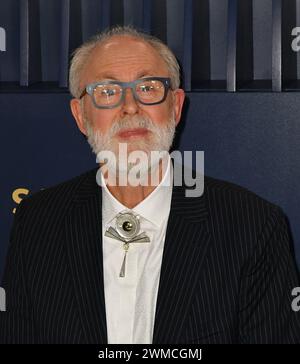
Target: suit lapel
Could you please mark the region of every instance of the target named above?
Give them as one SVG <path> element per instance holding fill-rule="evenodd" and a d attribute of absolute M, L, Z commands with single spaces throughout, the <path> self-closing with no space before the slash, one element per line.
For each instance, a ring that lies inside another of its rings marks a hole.
<path fill-rule="evenodd" d="M 161 271 L 156 310 L 153 338 L 153 343 L 178 343 L 182 341 L 184 324 L 189 307 L 192 301 L 196 283 L 200 278 L 201 267 L 206 254 L 210 238 L 207 227 L 207 211 L 204 202 L 204 196 L 197 198 L 186 198 L 184 187 L 178 187 L 174 186 L 164 249 Z"/>
<path fill-rule="evenodd" d="M 101 187 L 97 186 L 95 172 L 93 172 L 81 183 L 71 204 L 70 211 L 65 220 L 66 242 L 68 255 L 77 303 L 79 307 L 79 313 L 86 343 L 107 343 L 106 317 L 105 308 L 103 273 L 102 236 L 101 195 Z"/>

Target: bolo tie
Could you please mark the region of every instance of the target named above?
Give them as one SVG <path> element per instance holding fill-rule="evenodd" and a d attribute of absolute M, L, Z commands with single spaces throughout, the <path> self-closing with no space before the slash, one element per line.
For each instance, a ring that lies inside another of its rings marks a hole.
<path fill-rule="evenodd" d="M 104 235 L 113 239 L 115 239 L 123 243 L 124 256 L 119 275 L 119 277 L 125 277 L 126 265 L 126 259 L 130 244 L 135 243 L 146 243 L 151 241 L 144 231 L 140 233 L 140 225 L 139 216 L 135 215 L 129 211 L 124 213 L 119 213 L 116 217 L 115 223 L 115 227 L 110 227 L 106 230 Z"/>

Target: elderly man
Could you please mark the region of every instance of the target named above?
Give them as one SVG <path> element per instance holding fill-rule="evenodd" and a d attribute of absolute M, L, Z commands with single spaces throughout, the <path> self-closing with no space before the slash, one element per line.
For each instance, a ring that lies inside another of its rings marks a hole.
<path fill-rule="evenodd" d="M 18 209 L 13 227 L 3 283 L 7 297 L 7 311 L 0 315 L 0 338 L 2 342 L 45 343 L 300 343 L 300 314 L 292 310 L 292 290 L 299 285 L 296 266 L 291 252 L 288 229 L 280 209 L 241 187 L 206 177 L 203 195 L 192 198 L 185 197 L 186 186 L 173 186 L 174 167 L 168 155 L 149 163 L 143 163 L 138 175 L 141 179 L 139 183 L 121 183 L 120 179 L 137 167 L 138 161 L 121 160 L 124 152 L 129 159 L 130 153 L 140 151 L 149 157 L 152 151 L 169 151 L 177 124 L 180 120 L 185 92 L 179 88 L 179 66 L 172 52 L 159 40 L 127 27 L 116 27 L 95 37 L 75 51 L 70 70 L 71 109 L 79 129 L 85 134 L 95 154 L 109 152 L 116 156 L 115 163 L 108 163 L 100 156 L 98 160 L 103 169 L 99 175 L 96 168 L 72 180 L 42 191 L 23 201 Z M 157 178 L 157 184 L 144 183 L 152 172 Z M 126 147 L 121 157 L 118 152 L 121 145 Z M 108 173 L 116 177 L 109 180 Z"/>

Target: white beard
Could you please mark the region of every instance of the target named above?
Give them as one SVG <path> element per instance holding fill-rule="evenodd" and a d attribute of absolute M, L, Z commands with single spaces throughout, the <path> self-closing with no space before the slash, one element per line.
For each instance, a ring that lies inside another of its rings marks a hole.
<path fill-rule="evenodd" d="M 142 158 L 139 158 L 139 169 L 142 174 L 147 174 L 158 166 L 159 161 L 158 154 L 165 156 L 170 149 L 174 138 L 176 124 L 174 114 L 165 125 L 161 126 L 153 123 L 151 119 L 139 116 L 133 117 L 127 117 L 115 121 L 109 131 L 105 135 L 94 129 L 89 120 L 85 116 L 84 120 L 88 142 L 94 152 L 97 156 L 99 162 L 104 158 L 98 157 L 104 152 L 111 152 L 115 157 L 112 163 L 108 163 L 108 168 L 117 173 L 124 173 L 128 174 L 132 168 L 137 164 L 130 159 L 130 153 L 139 156 L 139 152 Z M 147 128 L 150 132 L 143 138 L 139 139 L 135 139 L 126 143 L 119 144 L 116 134 L 130 128 Z M 119 158 L 120 146 L 122 146 L 127 145 L 127 158 Z M 154 151 L 159 153 L 150 153 Z"/>

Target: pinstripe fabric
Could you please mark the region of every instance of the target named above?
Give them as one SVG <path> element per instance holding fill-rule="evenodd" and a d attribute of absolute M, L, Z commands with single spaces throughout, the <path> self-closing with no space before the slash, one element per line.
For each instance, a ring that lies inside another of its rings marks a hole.
<path fill-rule="evenodd" d="M 291 251 L 288 229 L 280 209 L 241 187 L 225 182 L 206 177 L 204 195 L 199 198 L 184 198 L 185 187 L 174 187 L 163 256 L 153 338 L 153 343 L 300 343 L 300 314 L 291 310 L 291 290 L 300 284 L 295 263 Z M 40 192 L 23 201 L 16 212 L 2 286 L 7 290 L 7 312 L 0 312 L 0 343 L 107 343 L 103 278 L 101 220 L 101 189 L 96 185 L 95 169 L 60 185 Z"/>

